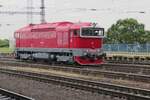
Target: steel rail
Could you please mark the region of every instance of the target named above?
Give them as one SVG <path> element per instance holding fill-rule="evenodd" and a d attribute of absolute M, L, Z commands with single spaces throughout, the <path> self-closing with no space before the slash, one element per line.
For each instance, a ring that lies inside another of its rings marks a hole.
<path fill-rule="evenodd" d="M 10 91 L 0 88 L 0 100 L 35 100 L 31 98 L 17 93 Z"/>
<path fill-rule="evenodd" d="M 106 64 L 102 64 L 102 66 L 98 67 L 97 65 L 97 67 L 102 69 L 107 70 L 118 72 L 135 73 L 136 74 L 150 75 L 150 65 L 141 65 L 133 64 L 135 65 L 131 64 L 120 64 L 108 63 L 104 63 Z"/>
<path fill-rule="evenodd" d="M 150 65 L 150 60 L 145 61 L 141 60 L 137 61 L 139 60 L 127 61 L 129 60 L 122 61 L 124 60 L 105 60 L 106 63 L 116 63 L 120 64 L 118 63 L 127 64 L 133 64 L 146 65 Z M 133 57 L 133 59 L 134 59 L 134 58 Z"/>
<path fill-rule="evenodd" d="M 36 73 L 20 71 L 16 70 L 4 69 L 0 69 L 0 73 L 3 73 L 16 76 L 19 77 L 30 78 L 28 79 L 36 80 L 41 82 L 57 84 L 70 87 L 73 88 L 80 89 L 88 91 L 95 92 L 102 94 L 109 95 L 113 97 L 126 98 L 128 100 L 150 100 L 150 90 L 143 89 L 130 87 L 118 85 L 112 84 L 101 82 L 92 81 L 88 80 L 81 79 L 68 77 L 53 75 L 47 75 Z"/>
<path fill-rule="evenodd" d="M 146 69 L 150 69 L 150 65 L 146 65 L 132 64 L 121 64 L 109 63 L 105 63 L 101 65 L 105 66 L 109 66 L 110 68 L 110 66 L 115 67 L 113 66 L 117 67 L 115 66 L 119 67 L 119 66 L 127 68 L 130 67 L 134 68 L 138 68 L 142 69 L 140 68 Z"/>

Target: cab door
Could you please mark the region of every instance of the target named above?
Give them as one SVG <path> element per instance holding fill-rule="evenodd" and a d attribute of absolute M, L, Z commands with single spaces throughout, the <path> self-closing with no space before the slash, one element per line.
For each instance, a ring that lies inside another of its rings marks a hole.
<path fill-rule="evenodd" d="M 79 40 L 80 36 L 79 35 L 79 30 L 75 29 L 76 30 L 71 30 L 70 35 L 70 48 L 78 48 Z"/>

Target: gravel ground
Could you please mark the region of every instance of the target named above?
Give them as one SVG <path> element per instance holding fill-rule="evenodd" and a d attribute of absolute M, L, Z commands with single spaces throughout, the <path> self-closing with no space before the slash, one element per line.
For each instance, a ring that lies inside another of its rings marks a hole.
<path fill-rule="evenodd" d="M 0 72 L 0 87 L 3 88 L 19 93 L 30 97 L 35 98 L 35 100 L 125 100 L 123 99 L 113 98 L 109 96 L 106 96 L 95 93 L 93 93 L 85 91 L 78 90 L 67 87 L 63 87 L 58 85 L 54 85 L 46 83 L 38 82 L 39 81 L 29 80 L 24 78 L 20 78 L 6 75 L 7 74 L 1 74 Z"/>

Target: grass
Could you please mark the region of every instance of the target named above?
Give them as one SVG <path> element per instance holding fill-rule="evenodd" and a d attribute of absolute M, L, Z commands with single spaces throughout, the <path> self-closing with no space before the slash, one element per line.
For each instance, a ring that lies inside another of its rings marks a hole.
<path fill-rule="evenodd" d="M 0 53 L 12 53 L 13 51 L 12 47 L 11 49 L 8 47 L 3 47 L 1 48 L 0 49 Z"/>

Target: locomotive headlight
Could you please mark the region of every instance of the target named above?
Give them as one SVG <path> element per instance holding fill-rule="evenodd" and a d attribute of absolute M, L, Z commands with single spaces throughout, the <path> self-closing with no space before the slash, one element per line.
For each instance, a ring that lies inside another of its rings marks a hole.
<path fill-rule="evenodd" d="M 85 52 L 84 51 L 83 56 L 86 56 L 87 54 L 87 52 Z"/>

